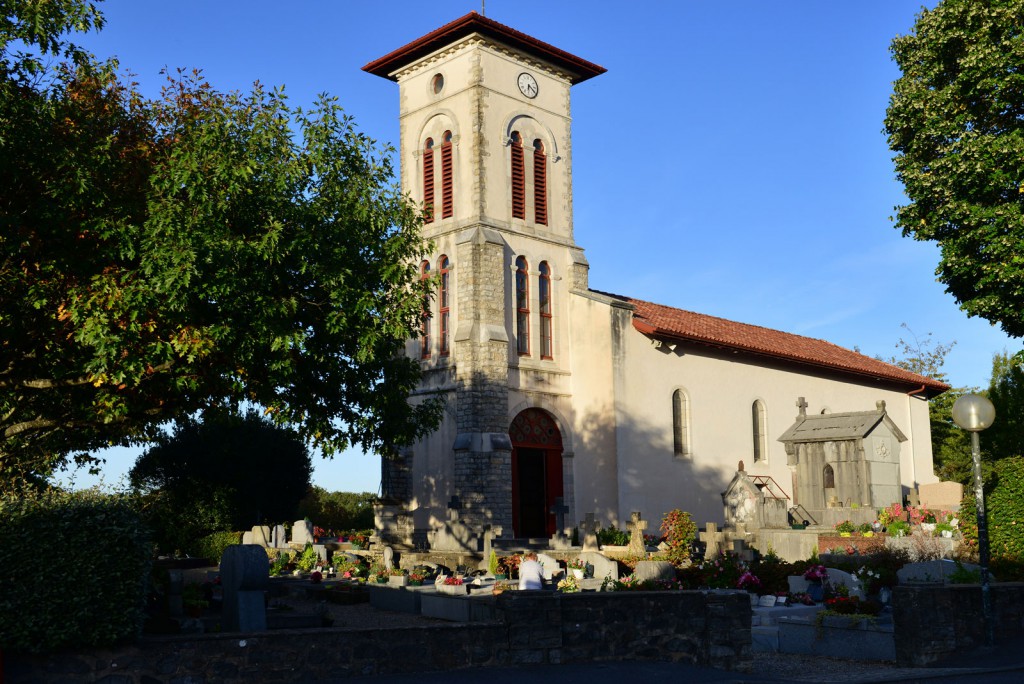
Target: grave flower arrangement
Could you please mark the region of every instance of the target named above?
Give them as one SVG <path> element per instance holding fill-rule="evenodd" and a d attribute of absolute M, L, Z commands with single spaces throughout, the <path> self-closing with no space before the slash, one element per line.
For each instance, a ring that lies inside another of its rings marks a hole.
<path fill-rule="evenodd" d="M 849 536 L 857 529 L 850 520 L 844 520 L 834 525 L 834 530 L 842 536 Z"/>
<path fill-rule="evenodd" d="M 422 586 L 425 576 L 414 571 L 409 574 L 409 581 L 410 585 L 415 586 Z"/>
<path fill-rule="evenodd" d="M 317 526 L 313 526 L 313 535 L 314 539 L 323 539 L 326 535 L 324 528 Z"/>
<path fill-rule="evenodd" d="M 518 571 L 521 559 L 518 555 L 500 557 L 499 561 L 499 565 L 505 568 L 510 579 L 511 578 L 518 578 Z"/>
<path fill-rule="evenodd" d="M 393 567 L 389 572 L 389 576 L 402 576 L 406 574 L 405 571 L 397 567 Z"/>
<path fill-rule="evenodd" d="M 444 579 L 443 584 L 451 586 L 458 586 L 463 585 L 463 578 L 454 576 L 449 576 Z"/>
<path fill-rule="evenodd" d="M 737 583 L 737 588 L 755 593 L 760 591 L 762 584 L 760 579 L 748 570 L 741 575 Z"/>
<path fill-rule="evenodd" d="M 725 552 L 720 554 L 713 560 L 705 561 L 699 566 L 702 576 L 702 583 L 710 588 L 731 589 L 736 587 L 740 577 L 748 568 L 733 552 Z"/>
<path fill-rule="evenodd" d="M 310 573 L 310 578 L 311 582 L 315 583 L 319 583 L 322 581 L 323 577 L 322 573 L 318 570 Z"/>
<path fill-rule="evenodd" d="M 822 565 L 819 564 L 810 566 L 804 573 L 803 578 L 811 582 L 823 582 L 828 579 L 828 573 L 826 568 Z"/>
<path fill-rule="evenodd" d="M 369 539 L 367 535 L 360 533 L 353 533 L 348 536 L 348 542 L 354 547 L 358 549 L 366 549 L 369 543 Z"/>
<path fill-rule="evenodd" d="M 562 593 L 575 593 L 580 591 L 580 587 L 576 579 L 573 575 L 569 575 L 557 583 L 557 590 Z"/>
<path fill-rule="evenodd" d="M 567 568 L 571 569 L 586 570 L 586 562 L 579 558 L 575 558 L 567 561 Z"/>
<path fill-rule="evenodd" d="M 853 575 L 857 582 L 864 590 L 868 594 L 877 594 L 881 587 L 881 574 L 867 566 L 861 566 Z"/>

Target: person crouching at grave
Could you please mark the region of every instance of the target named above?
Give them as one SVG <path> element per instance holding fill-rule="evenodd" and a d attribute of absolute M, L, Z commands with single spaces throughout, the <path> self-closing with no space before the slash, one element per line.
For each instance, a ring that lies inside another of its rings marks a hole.
<path fill-rule="evenodd" d="M 525 560 L 519 565 L 519 590 L 537 590 L 542 589 L 543 583 L 543 566 L 539 563 L 537 553 L 530 551 L 525 556 Z"/>

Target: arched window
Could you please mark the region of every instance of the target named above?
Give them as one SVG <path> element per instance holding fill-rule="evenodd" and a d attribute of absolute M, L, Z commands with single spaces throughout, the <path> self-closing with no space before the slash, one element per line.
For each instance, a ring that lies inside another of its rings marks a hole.
<path fill-rule="evenodd" d="M 445 131 L 443 135 L 443 142 L 441 147 L 442 207 L 442 219 L 453 217 L 453 179 L 452 156 L 452 135 L 451 131 Z"/>
<path fill-rule="evenodd" d="M 538 292 L 539 298 L 541 353 L 541 359 L 553 359 L 553 333 L 550 268 L 547 262 L 540 262 L 539 267 Z"/>
<path fill-rule="evenodd" d="M 835 489 L 834 471 L 831 465 L 826 464 L 823 469 L 823 488 L 828 489 Z"/>
<path fill-rule="evenodd" d="M 548 221 L 547 212 L 546 162 L 546 157 L 543 143 L 540 139 L 536 139 L 533 144 L 534 146 L 534 162 L 533 166 L 534 178 L 534 188 L 535 196 L 534 200 L 535 216 L 535 222 L 539 224 L 547 225 Z"/>
<path fill-rule="evenodd" d="M 449 298 L 449 259 L 443 255 L 438 261 L 438 269 L 440 278 L 439 287 L 439 354 L 444 357 L 450 354 L 449 340 L 450 303 Z"/>
<path fill-rule="evenodd" d="M 431 354 L 430 345 L 430 299 L 429 295 L 425 294 L 423 300 L 421 319 L 421 358 L 424 359 L 430 358 Z M 430 274 L 430 265 L 428 261 L 424 260 L 421 264 L 421 279 L 426 280 Z"/>
<path fill-rule="evenodd" d="M 434 204 L 434 142 L 431 138 L 427 138 L 424 145 L 423 156 L 423 198 L 425 214 L 425 223 L 432 223 L 435 217 Z"/>
<path fill-rule="evenodd" d="M 755 400 L 751 406 L 752 416 L 753 456 L 754 463 L 767 460 L 767 450 L 766 427 L 765 408 L 764 403 L 760 400 Z"/>
<path fill-rule="evenodd" d="M 525 171 L 522 138 L 518 132 L 513 132 L 511 136 L 511 168 L 512 214 L 513 218 L 525 219 Z"/>
<path fill-rule="evenodd" d="M 673 392 L 672 399 L 674 455 L 681 457 L 685 457 L 690 455 L 689 437 L 689 412 L 688 397 L 682 389 L 678 389 Z"/>
<path fill-rule="evenodd" d="M 517 337 L 517 351 L 519 355 L 530 355 L 529 334 L 529 318 L 530 314 L 529 305 L 528 270 L 527 263 L 524 257 L 520 256 L 516 260 L 515 288 L 517 319 L 516 331 Z"/>

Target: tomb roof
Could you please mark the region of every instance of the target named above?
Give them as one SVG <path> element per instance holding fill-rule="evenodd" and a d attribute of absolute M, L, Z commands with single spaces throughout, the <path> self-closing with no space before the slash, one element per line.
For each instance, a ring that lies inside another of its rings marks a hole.
<path fill-rule="evenodd" d="M 910 390 L 923 388 L 927 397 L 935 396 L 949 389 L 947 384 L 825 341 L 675 308 L 620 295 L 598 292 L 606 296 L 631 304 L 634 308 L 632 322 L 635 329 L 644 334 L 656 338 L 677 340 L 750 354 L 859 377 L 865 380 L 898 385 Z"/>
<path fill-rule="evenodd" d="M 606 72 L 605 68 L 576 56 L 484 16 L 473 11 L 365 65 L 361 70 L 391 80 L 397 80 L 396 73 L 404 67 L 467 36 L 478 34 L 543 61 L 566 73 L 573 85 Z"/>
<path fill-rule="evenodd" d="M 889 429 L 899 441 L 906 441 L 906 437 L 890 419 L 884 410 L 822 414 L 812 414 L 799 417 L 795 423 L 777 439 L 781 442 L 812 442 L 862 439 L 872 432 L 880 423 L 885 422 Z"/>

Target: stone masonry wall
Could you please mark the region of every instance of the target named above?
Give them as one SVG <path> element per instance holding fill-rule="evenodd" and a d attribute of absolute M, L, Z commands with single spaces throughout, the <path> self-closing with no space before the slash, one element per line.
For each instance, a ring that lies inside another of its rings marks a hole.
<path fill-rule="evenodd" d="M 924 666 L 963 650 L 968 650 L 983 645 L 984 639 L 980 585 L 910 585 L 895 587 L 893 594 L 893 613 L 897 664 L 904 666 Z M 1024 583 L 998 583 L 990 586 L 994 615 L 996 641 L 1003 637 L 1018 636 L 1024 633 Z"/>
<path fill-rule="evenodd" d="M 709 593 L 685 591 L 554 594 L 547 592 L 511 592 L 492 598 L 450 600 L 492 601 L 498 618 L 495 622 L 356 631 L 326 628 L 238 634 L 219 634 L 145 639 L 141 644 L 116 649 L 69 652 L 34 658 L 7 654 L 3 681 L 117 682 L 121 684 L 203 681 L 229 684 L 258 681 L 296 682 L 329 681 L 353 677 L 523 664 L 639 660 L 675 661 L 742 671 L 751 668 L 751 614 L 746 593 Z"/>

